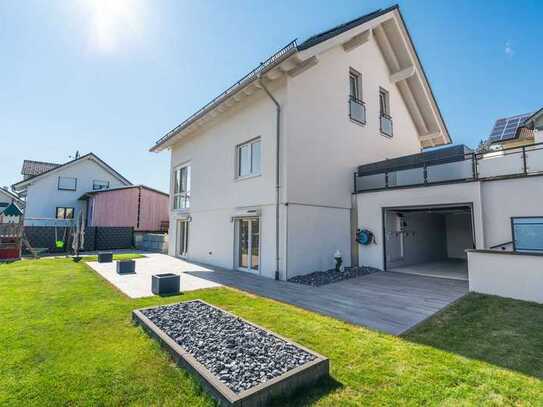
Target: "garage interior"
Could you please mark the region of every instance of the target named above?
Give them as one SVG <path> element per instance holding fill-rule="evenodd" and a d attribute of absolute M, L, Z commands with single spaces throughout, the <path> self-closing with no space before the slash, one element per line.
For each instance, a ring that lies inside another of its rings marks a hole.
<path fill-rule="evenodd" d="M 397 208 L 384 210 L 385 240 L 385 263 L 387 271 L 391 271 L 435 277 L 463 280 L 468 280 L 467 257 L 465 250 L 474 248 L 474 240 L 471 206 L 441 206 L 439 207 Z"/>

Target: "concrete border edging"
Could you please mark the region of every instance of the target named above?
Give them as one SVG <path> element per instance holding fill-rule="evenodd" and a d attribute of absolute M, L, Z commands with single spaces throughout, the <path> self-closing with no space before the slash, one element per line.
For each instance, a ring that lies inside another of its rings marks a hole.
<path fill-rule="evenodd" d="M 156 307 L 150 307 L 134 310 L 132 314 L 133 322 L 143 328 L 150 336 L 159 341 L 160 345 L 170 353 L 177 365 L 185 369 L 196 377 L 203 387 L 220 405 L 229 406 L 241 406 L 245 407 L 266 405 L 273 398 L 279 396 L 287 396 L 301 387 L 309 385 L 324 377 L 329 375 L 329 359 L 277 334 L 204 301 L 200 300 L 193 300 L 188 302 L 198 301 L 202 303 L 241 320 L 246 323 L 271 334 L 278 338 L 315 356 L 315 360 L 293 369 L 279 376 L 239 393 L 235 393 L 223 383 L 218 380 L 210 371 L 187 352 L 148 318 L 142 312 Z"/>

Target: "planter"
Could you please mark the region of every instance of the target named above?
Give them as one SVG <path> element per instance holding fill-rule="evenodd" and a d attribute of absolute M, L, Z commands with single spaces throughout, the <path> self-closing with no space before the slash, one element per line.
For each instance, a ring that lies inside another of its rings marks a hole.
<path fill-rule="evenodd" d="M 109 263 L 113 261 L 113 253 L 111 252 L 99 252 L 98 255 L 98 263 Z"/>
<path fill-rule="evenodd" d="M 135 272 L 135 261 L 133 260 L 124 260 L 122 261 L 117 261 L 116 266 L 116 270 L 117 274 L 134 274 Z"/>
<path fill-rule="evenodd" d="M 167 295 L 178 294 L 180 291 L 180 276 L 176 274 L 170 273 L 166 273 L 162 274 L 152 275 L 152 293 L 156 295 Z"/>
<path fill-rule="evenodd" d="M 221 406 L 258 407 L 269 405 L 272 399 L 279 397 L 287 398 L 292 394 L 317 385 L 319 380 L 329 375 L 329 359 L 289 340 L 216 307 L 199 300 L 189 302 L 137 310 L 133 311 L 133 321 L 141 326 L 169 352 L 178 365 L 194 375 L 198 379 L 202 386 Z M 249 369 L 237 369 L 235 365 L 253 366 Z"/>

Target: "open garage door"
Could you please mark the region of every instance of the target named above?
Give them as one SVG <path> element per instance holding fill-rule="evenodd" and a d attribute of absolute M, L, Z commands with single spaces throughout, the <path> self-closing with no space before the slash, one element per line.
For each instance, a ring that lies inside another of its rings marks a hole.
<path fill-rule="evenodd" d="M 427 276 L 468 280 L 466 249 L 474 249 L 474 240 L 472 210 L 471 206 L 429 206 L 427 207 L 392 208 L 384 209 L 385 255 L 386 270 Z"/>

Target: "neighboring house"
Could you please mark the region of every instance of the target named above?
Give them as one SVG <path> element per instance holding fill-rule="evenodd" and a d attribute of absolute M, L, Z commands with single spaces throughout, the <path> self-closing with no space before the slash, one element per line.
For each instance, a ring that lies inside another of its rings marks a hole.
<path fill-rule="evenodd" d="M 451 140 L 412 41 L 398 7 L 394 6 L 362 17 L 310 38 L 299 45 L 293 41 L 163 137 L 150 150 L 156 152 L 171 149 L 170 254 L 210 264 L 282 279 L 333 267 L 335 250 L 341 250 L 346 266 L 358 263 L 356 249 L 352 249 L 352 237 L 357 224 L 357 208 L 353 204 L 353 172 L 361 164 L 417 153 L 423 148 L 449 144 Z"/>
<path fill-rule="evenodd" d="M 525 128 L 534 131 L 534 139 L 535 143 L 543 143 L 543 108 L 541 108 L 525 120 L 523 126 Z"/>
<path fill-rule="evenodd" d="M 15 203 L 19 208 L 23 208 L 24 206 L 24 201 L 18 196 L 11 192 L 7 188 L 0 187 L 0 212 L 3 208 L 4 209 L 10 205 L 10 204 Z"/>
<path fill-rule="evenodd" d="M 86 208 L 86 204 L 78 199 L 85 193 L 98 190 L 131 185 L 129 181 L 93 153 L 90 153 L 61 165 L 48 163 L 48 166 L 37 166 L 28 161 L 23 164 L 23 174 L 25 179 L 13 185 L 14 191 L 25 197 L 25 225 L 45 225 L 52 220 L 69 220 L 75 218 L 81 210 Z"/>
<path fill-rule="evenodd" d="M 29 178 L 33 177 L 50 170 L 61 165 L 57 163 L 28 160 L 24 160 L 23 165 L 21 171 L 21 175 L 23 175 L 23 179 L 25 180 Z"/>
<path fill-rule="evenodd" d="M 113 188 L 106 190 L 86 192 L 80 199 L 87 201 L 87 225 L 105 227 L 133 227 L 135 232 L 160 232 L 169 219 L 169 194 L 141 185 L 133 185 Z"/>
<path fill-rule="evenodd" d="M 12 202 L 6 207 L 0 207 L 0 224 L 5 223 L 19 223 L 21 218 L 23 214 L 22 210 L 17 206 L 17 204 Z"/>
<path fill-rule="evenodd" d="M 535 143 L 535 130 L 524 125 L 528 119 L 535 114 L 530 113 L 497 119 L 488 139 L 488 143 L 491 145 L 491 150 L 520 147 L 533 144 Z"/>

